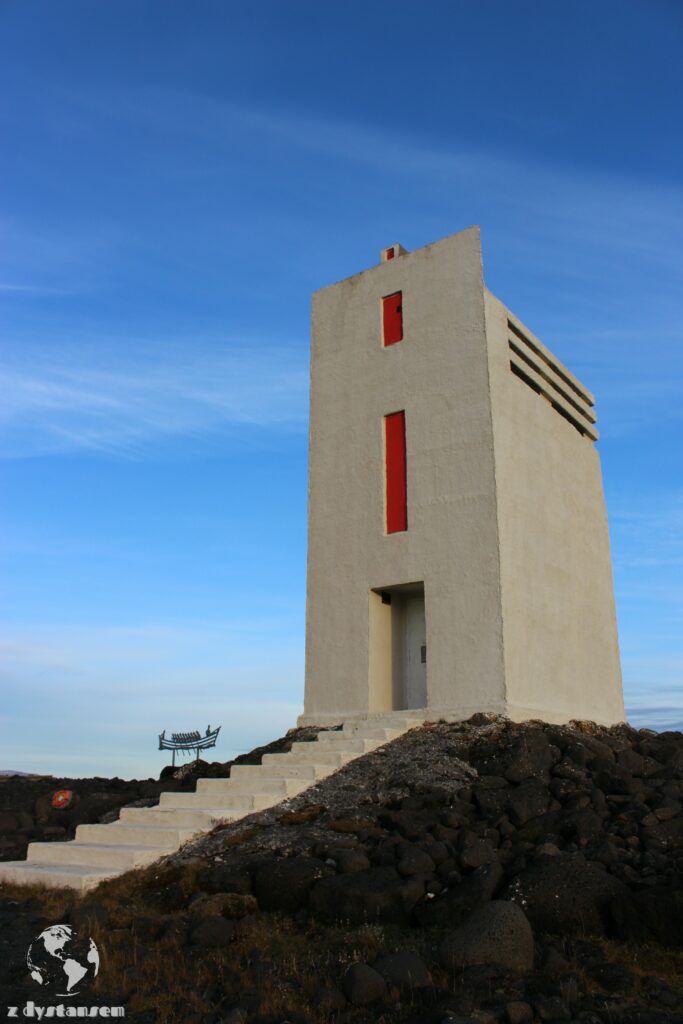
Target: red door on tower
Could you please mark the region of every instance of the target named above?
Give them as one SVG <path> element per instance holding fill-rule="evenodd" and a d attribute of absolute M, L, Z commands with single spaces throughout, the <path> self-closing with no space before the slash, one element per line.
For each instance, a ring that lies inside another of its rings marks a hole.
<path fill-rule="evenodd" d="M 386 347 L 401 341 L 403 337 L 402 292 L 399 291 L 383 298 L 383 345 Z"/>

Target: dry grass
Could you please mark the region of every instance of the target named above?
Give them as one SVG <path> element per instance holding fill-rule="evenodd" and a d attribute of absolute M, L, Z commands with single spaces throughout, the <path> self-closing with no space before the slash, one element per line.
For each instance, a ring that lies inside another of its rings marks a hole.
<path fill-rule="evenodd" d="M 178 910 L 169 913 L 157 905 L 159 895 L 172 886 L 184 902 L 200 888 L 202 866 L 191 864 L 133 872 L 108 882 L 84 898 L 108 909 L 107 925 L 94 921 L 90 930 L 101 954 L 101 967 L 93 992 L 125 1001 L 131 1014 L 152 1010 L 163 1024 L 185 1024 L 193 1016 L 227 1009 L 253 992 L 259 992 L 259 1013 L 277 1015 L 301 1014 L 317 1020 L 328 1019 L 317 1009 L 317 991 L 323 978 L 338 983 L 348 966 L 357 961 L 373 961 L 380 952 L 410 949 L 431 960 L 424 933 L 387 925 L 325 925 L 303 915 L 294 918 L 279 914 L 258 915 L 238 922 L 236 940 L 218 951 L 188 946 L 183 938 L 155 934 L 177 921 L 179 926 L 188 916 Z M 80 901 L 73 891 L 33 887 L 5 886 L 4 895 L 22 900 L 34 897 L 52 920 L 64 919 L 69 909 Z M 138 938 L 134 927 L 144 917 L 149 938 Z M 368 1012 L 358 1008 L 353 1017 L 360 1024 Z"/>
<path fill-rule="evenodd" d="M 166 1024 L 182 1024 L 191 1013 L 207 1013 L 228 1007 L 257 989 L 259 997 L 259 1013 L 276 1015 L 298 1013 L 316 1017 L 316 991 L 322 978 L 339 979 L 346 967 L 357 960 L 371 960 L 388 946 L 405 947 L 405 937 L 396 933 L 393 943 L 387 929 L 368 925 L 353 929 L 321 927 L 310 921 L 302 922 L 278 915 L 256 917 L 241 924 L 236 941 L 219 950 L 198 950 L 178 944 L 177 940 L 160 938 L 148 944 L 137 942 L 130 931 L 112 943 L 110 928 L 93 927 L 93 937 L 104 954 L 97 988 L 110 993 L 122 990 L 131 1011 L 140 1012 L 153 1009 Z"/>
<path fill-rule="evenodd" d="M 633 984 L 622 994 L 636 998 L 643 992 L 643 981 L 648 977 L 655 977 L 683 997 L 683 951 L 651 943 L 637 945 L 619 940 L 587 935 L 583 937 L 602 953 L 602 959 L 605 963 L 626 967 L 633 973 Z M 603 988 L 600 984 L 582 964 L 579 957 L 567 955 L 568 962 L 572 973 L 577 975 L 586 991 L 593 993 L 603 993 Z M 556 979 L 556 968 L 552 966 L 543 971 L 550 978 Z"/>
<path fill-rule="evenodd" d="M 34 900 L 38 901 L 43 909 L 46 916 L 56 917 L 65 916 L 67 909 L 79 901 L 79 895 L 71 889 L 47 887 L 39 884 L 31 885 L 25 885 L 2 883 L 0 887 L 0 898 L 26 902 Z"/>
<path fill-rule="evenodd" d="M 357 961 L 372 962 L 379 953 L 412 950 L 432 966 L 435 959 L 434 936 L 425 931 L 388 925 L 324 925 L 305 915 L 258 914 L 236 923 L 236 940 L 216 951 L 187 945 L 185 936 L 173 934 L 174 924 L 183 929 L 188 898 L 202 889 L 206 862 L 160 863 L 113 879 L 87 894 L 81 903 L 97 903 L 109 912 L 106 927 L 95 921 L 90 931 L 101 952 L 101 968 L 94 991 L 125 1001 L 131 1012 L 153 1011 L 163 1024 L 185 1024 L 195 1016 L 225 1010 L 258 991 L 260 1014 L 285 1015 L 298 1013 L 316 1020 L 335 1020 L 335 1013 L 322 1014 L 317 1006 L 317 991 L 323 978 L 338 984 L 348 966 Z M 602 953 L 605 962 L 627 966 L 633 973 L 633 982 L 625 996 L 638 999 L 646 977 L 655 976 L 683 996 L 683 953 L 653 944 L 638 945 L 586 936 Z M 36 900 L 45 916 L 55 921 L 65 920 L 70 909 L 82 900 L 74 891 L 4 885 L 1 895 L 21 901 Z M 576 958 L 569 965 L 587 991 L 599 994 L 603 989 Z M 458 988 L 458 979 L 438 968 L 432 968 L 434 983 L 443 990 Z M 361 1008 L 351 1010 L 349 1018 L 356 1024 L 373 1019 Z M 402 1014 L 412 1002 L 404 997 Z"/>
<path fill-rule="evenodd" d="M 635 945 L 614 940 L 601 940 L 600 945 L 607 961 L 625 966 L 632 970 L 636 977 L 636 989 L 639 990 L 642 979 L 648 976 L 655 976 L 683 996 L 683 951 L 651 943 Z"/>

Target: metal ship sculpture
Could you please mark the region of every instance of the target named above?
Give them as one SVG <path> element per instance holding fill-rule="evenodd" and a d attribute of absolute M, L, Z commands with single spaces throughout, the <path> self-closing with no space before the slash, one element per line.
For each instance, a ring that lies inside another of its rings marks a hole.
<path fill-rule="evenodd" d="M 169 750 L 173 751 L 172 765 L 175 766 L 175 760 L 176 752 L 187 753 L 194 751 L 196 755 L 196 760 L 199 760 L 199 752 L 215 746 L 221 726 L 212 730 L 208 724 L 206 732 L 203 736 L 197 731 L 172 733 L 170 739 L 165 737 L 165 729 L 159 736 L 159 750 Z"/>

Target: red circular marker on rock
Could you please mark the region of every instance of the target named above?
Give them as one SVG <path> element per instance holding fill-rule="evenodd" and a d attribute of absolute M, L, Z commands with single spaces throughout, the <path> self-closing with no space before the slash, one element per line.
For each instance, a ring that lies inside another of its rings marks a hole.
<path fill-rule="evenodd" d="M 51 804 L 52 808 L 57 810 L 66 809 L 72 806 L 76 799 L 76 795 L 72 790 L 66 789 L 62 789 L 54 792 L 51 799 Z"/>

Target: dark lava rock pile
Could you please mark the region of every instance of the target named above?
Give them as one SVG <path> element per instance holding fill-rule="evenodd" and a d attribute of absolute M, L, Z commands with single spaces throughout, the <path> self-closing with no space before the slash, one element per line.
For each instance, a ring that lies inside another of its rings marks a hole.
<path fill-rule="evenodd" d="M 26 778 L 18 776 L 10 777 L 0 780 L 0 860 L 24 860 L 29 842 L 65 841 L 73 838 L 78 824 L 115 820 L 122 805 L 150 806 L 158 802 L 160 792 L 166 787 L 152 780 L 134 781 L 101 778 L 87 779 L 60 778 L 48 776 Z M 59 810 L 51 805 L 52 794 L 64 788 L 76 794 L 72 806 Z"/>
<path fill-rule="evenodd" d="M 103 943 L 114 936 L 122 957 L 103 982 L 111 992 L 124 977 L 121 997 L 143 1019 L 205 1024 L 302 1024 L 315 1021 L 407 1021 L 417 1024 L 515 1024 L 576 1020 L 589 1024 L 672 1024 L 683 1021 L 683 814 L 683 735 L 618 726 L 515 724 L 481 715 L 467 723 L 426 725 L 357 760 L 294 799 L 202 837 L 159 865 L 104 886 L 70 911 L 75 922 L 90 914 Z M 176 995 L 159 1017 L 159 985 L 139 965 L 166 944 L 193 977 L 202 977 L 192 999 Z"/>

